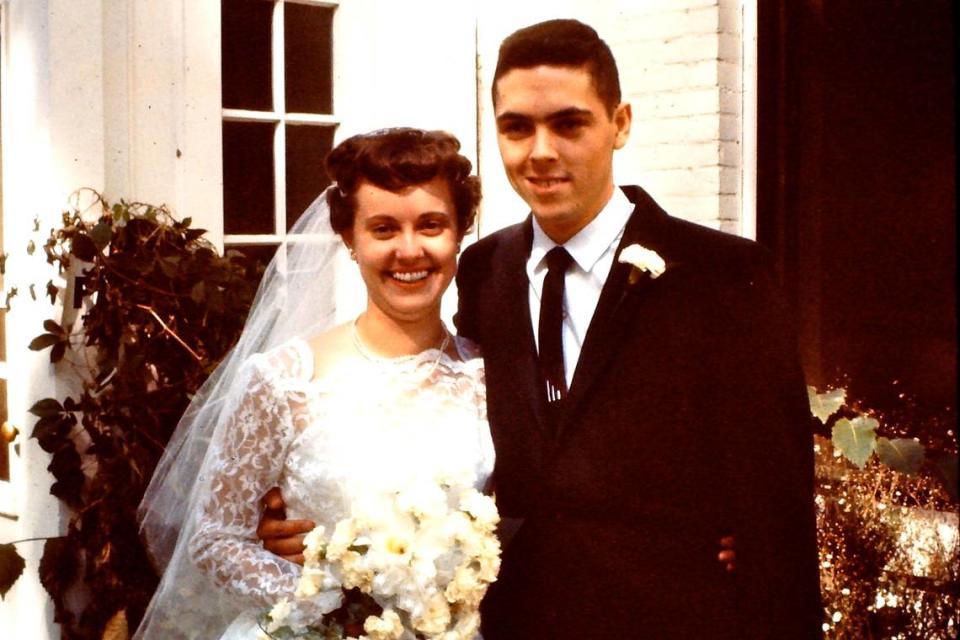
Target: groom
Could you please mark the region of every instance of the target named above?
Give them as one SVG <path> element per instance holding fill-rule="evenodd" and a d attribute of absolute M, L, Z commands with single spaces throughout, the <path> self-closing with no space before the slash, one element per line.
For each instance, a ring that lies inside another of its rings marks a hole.
<path fill-rule="evenodd" d="M 483 634 L 486 640 L 514 638 L 818 638 L 821 621 L 813 498 L 813 455 L 806 396 L 793 338 L 765 251 L 754 243 L 669 217 L 641 188 L 613 186 L 612 153 L 626 144 L 633 114 L 621 99 L 617 69 L 610 50 L 591 28 L 573 20 L 553 20 L 521 29 L 503 41 L 494 78 L 493 97 L 499 145 L 507 176 L 533 212 L 525 221 L 484 238 L 463 253 L 458 274 L 458 331 L 483 346 L 488 389 L 488 413 L 497 454 L 494 482 L 499 510 L 517 529 L 505 548 L 501 574 L 484 601 Z M 717 562 L 718 539 L 736 538 L 736 572 Z M 622 260 L 641 253 L 634 266 Z"/>
<path fill-rule="evenodd" d="M 494 482 L 500 513 L 523 521 L 504 553 L 501 575 L 484 601 L 484 638 L 808 638 L 820 636 L 821 616 L 813 496 L 813 453 L 806 394 L 795 345 L 765 252 L 754 243 L 669 217 L 640 187 L 613 187 L 612 154 L 627 142 L 632 116 L 629 104 L 622 102 L 616 65 L 609 49 L 592 28 L 572 20 L 553 20 L 521 29 L 503 41 L 494 77 L 493 100 L 500 151 L 510 183 L 533 211 L 526 221 L 485 238 L 463 252 L 458 277 L 458 331 L 482 345 L 486 367 L 489 418 L 497 454 Z M 728 534 L 736 537 L 737 571 L 728 573 L 715 561 L 717 540 Z M 621 261 L 642 246 L 653 273 Z"/>

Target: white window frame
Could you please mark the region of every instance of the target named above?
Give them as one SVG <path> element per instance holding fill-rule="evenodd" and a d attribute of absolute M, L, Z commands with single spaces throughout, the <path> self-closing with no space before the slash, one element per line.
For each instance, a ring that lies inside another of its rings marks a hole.
<path fill-rule="evenodd" d="M 310 125 L 331 127 L 334 131 L 341 121 L 336 115 L 336 103 L 333 104 L 333 114 L 286 113 L 285 52 L 284 18 L 286 4 L 297 4 L 323 8 L 338 9 L 339 1 L 321 0 L 273 0 L 273 11 L 271 23 L 271 87 L 273 110 L 222 109 L 222 121 L 227 122 L 258 122 L 275 124 L 273 143 L 274 195 L 274 232 L 265 234 L 224 234 L 223 245 L 275 245 L 283 242 L 287 234 L 286 179 L 286 130 L 288 125 Z M 332 67 L 330 75 L 335 75 Z M 224 219 L 228 215 L 224 210 Z"/>

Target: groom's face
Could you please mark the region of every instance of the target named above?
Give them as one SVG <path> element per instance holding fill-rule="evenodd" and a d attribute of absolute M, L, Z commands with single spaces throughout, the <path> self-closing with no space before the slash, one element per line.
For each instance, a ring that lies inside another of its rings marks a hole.
<path fill-rule="evenodd" d="M 597 92 L 591 74 L 584 68 L 543 65 L 537 67 L 513 69 L 499 78 L 496 85 L 495 111 L 499 146 L 506 172 L 513 187 L 530 207 L 544 231 L 557 243 L 565 242 L 591 221 L 611 197 L 613 189 L 612 160 L 614 150 L 626 144 L 632 116 L 629 105 L 622 103 L 610 114 Z"/>

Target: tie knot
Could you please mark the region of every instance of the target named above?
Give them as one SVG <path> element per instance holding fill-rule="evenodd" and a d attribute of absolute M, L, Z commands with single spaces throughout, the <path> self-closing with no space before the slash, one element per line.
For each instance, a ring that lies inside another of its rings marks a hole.
<path fill-rule="evenodd" d="M 546 260 L 549 272 L 559 271 L 565 273 L 571 264 L 573 260 L 571 256 L 563 246 L 554 246 L 546 255 Z"/>

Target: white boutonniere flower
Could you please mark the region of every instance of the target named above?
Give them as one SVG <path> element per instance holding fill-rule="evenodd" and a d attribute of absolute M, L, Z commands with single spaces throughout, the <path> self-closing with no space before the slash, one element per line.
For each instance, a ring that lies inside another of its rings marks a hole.
<path fill-rule="evenodd" d="M 652 279 L 656 279 L 666 271 L 666 263 L 662 257 L 655 251 L 647 248 L 639 244 L 631 244 L 621 250 L 618 261 L 632 265 L 634 270 L 630 275 L 630 283 L 636 282 L 639 278 L 640 273 L 644 272 L 648 273 Z"/>

